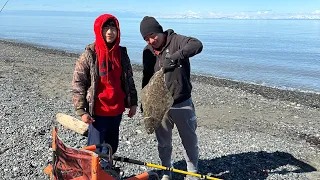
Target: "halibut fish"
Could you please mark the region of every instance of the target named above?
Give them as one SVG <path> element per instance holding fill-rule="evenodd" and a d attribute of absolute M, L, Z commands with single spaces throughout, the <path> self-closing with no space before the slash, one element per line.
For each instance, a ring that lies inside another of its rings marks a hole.
<path fill-rule="evenodd" d="M 141 94 L 141 99 L 143 111 L 143 116 L 144 120 L 145 128 L 148 134 L 152 134 L 160 125 L 164 116 L 168 111 L 169 109 L 173 104 L 173 98 L 166 85 L 164 77 L 164 73 L 162 69 L 158 71 L 151 77 L 151 78 L 148 84 L 142 89 Z"/>

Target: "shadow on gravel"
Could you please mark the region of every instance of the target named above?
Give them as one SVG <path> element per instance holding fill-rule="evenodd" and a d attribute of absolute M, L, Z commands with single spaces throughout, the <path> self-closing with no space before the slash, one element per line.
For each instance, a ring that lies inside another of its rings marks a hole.
<path fill-rule="evenodd" d="M 299 173 L 304 173 L 308 172 L 317 171 L 315 168 L 293 157 L 292 155 L 285 152 L 278 152 L 278 151 L 270 153 L 263 151 L 258 152 L 250 152 L 238 154 L 229 155 L 214 159 L 210 160 L 199 160 L 199 174 L 207 175 L 211 175 L 217 178 L 226 179 L 238 180 L 249 179 L 266 179 L 269 174 L 276 174 Z M 186 169 L 185 161 L 178 161 L 173 164 L 174 168 L 184 170 Z M 179 180 L 184 178 L 185 176 L 174 172 L 173 179 Z"/>

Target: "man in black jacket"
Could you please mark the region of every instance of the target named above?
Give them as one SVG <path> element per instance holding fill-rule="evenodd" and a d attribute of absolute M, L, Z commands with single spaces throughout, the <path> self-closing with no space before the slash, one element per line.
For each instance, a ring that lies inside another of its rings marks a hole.
<path fill-rule="evenodd" d="M 165 75 L 165 82 L 174 99 L 174 103 L 164 118 L 160 127 L 155 131 L 158 142 L 158 146 L 159 156 L 163 166 L 171 167 L 172 141 L 172 130 L 174 123 L 177 128 L 184 147 L 184 155 L 187 165 L 187 171 L 197 173 L 198 157 L 198 142 L 196 133 L 197 121 L 194 107 L 191 96 L 192 86 L 190 80 L 190 65 L 189 58 L 201 52 L 203 47 L 202 43 L 198 39 L 177 34 L 171 29 L 164 31 L 162 27 L 154 17 L 145 16 L 140 24 L 140 31 L 143 38 L 147 43 L 147 45 L 143 51 L 143 72 L 142 87 L 146 86 L 154 73 L 162 68 L 163 68 Z M 171 179 L 171 173 L 166 171 L 165 170 L 162 180 L 166 180 Z M 187 177 L 188 179 L 192 179 L 192 177 Z"/>

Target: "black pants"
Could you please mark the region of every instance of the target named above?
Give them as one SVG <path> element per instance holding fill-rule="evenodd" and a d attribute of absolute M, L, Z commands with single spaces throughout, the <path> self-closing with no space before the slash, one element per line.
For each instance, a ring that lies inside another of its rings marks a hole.
<path fill-rule="evenodd" d="M 117 151 L 119 140 L 119 128 L 122 117 L 122 114 L 121 114 L 117 116 L 94 116 L 95 122 L 91 124 L 89 124 L 88 137 L 88 146 L 91 145 L 106 143 L 110 144 L 112 148 L 113 154 Z M 102 150 L 97 148 L 97 152 L 101 152 Z"/>

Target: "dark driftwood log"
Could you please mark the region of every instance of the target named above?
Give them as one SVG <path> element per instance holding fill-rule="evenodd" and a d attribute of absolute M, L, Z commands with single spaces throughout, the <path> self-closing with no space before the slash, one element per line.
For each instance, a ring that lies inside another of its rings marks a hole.
<path fill-rule="evenodd" d="M 71 116 L 62 113 L 58 113 L 56 116 L 56 120 L 62 125 L 66 128 L 74 131 L 82 135 L 87 136 L 88 128 L 88 124 L 87 124 L 80 120 Z"/>

